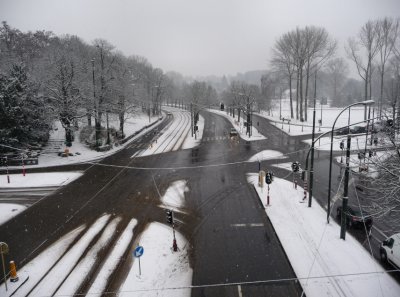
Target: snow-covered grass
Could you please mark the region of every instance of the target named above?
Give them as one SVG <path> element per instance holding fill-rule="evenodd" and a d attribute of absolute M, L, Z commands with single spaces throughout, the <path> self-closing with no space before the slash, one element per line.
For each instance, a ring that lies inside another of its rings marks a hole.
<path fill-rule="evenodd" d="M 365 147 L 366 141 L 366 135 L 359 135 L 353 134 L 355 135 L 351 135 L 351 150 L 364 150 L 365 148 L 374 150 L 373 149 L 385 147 L 391 147 L 392 143 L 387 139 L 386 140 L 383 136 L 378 138 L 379 140 L 377 145 L 374 144 L 370 145 L 370 134 L 368 138 L 367 145 Z M 322 137 L 315 142 L 315 149 L 322 150 L 330 150 L 331 139 L 330 135 L 326 137 Z M 333 137 L 333 151 L 340 151 L 340 142 L 344 140 L 344 146 L 346 149 L 347 143 L 347 135 L 340 136 L 338 135 Z M 310 145 L 311 145 L 311 139 L 302 141 Z"/>
<path fill-rule="evenodd" d="M 190 296 L 191 289 L 172 289 L 175 287 L 184 287 L 191 286 L 193 270 L 189 267 L 188 250 L 188 242 L 179 232 L 175 232 L 179 250 L 176 252 L 172 252 L 172 243 L 173 239 L 172 228 L 159 223 L 151 223 L 148 227 L 142 234 L 137 244 L 144 247 L 144 251 L 143 255 L 140 259 L 141 271 L 141 275 L 139 275 L 139 260 L 134 257 L 132 266 L 124 282 L 119 291 L 119 296 L 144 296 L 148 297 L 155 296 L 175 297 L 184 296 Z"/>
<path fill-rule="evenodd" d="M 346 240 L 339 239 L 340 227 L 335 221 L 326 224 L 326 212 L 318 203 L 314 203 L 310 209 L 306 203 L 299 203 L 303 196 L 303 189 L 299 186 L 295 190 L 291 182 L 276 177 L 270 187 L 270 206 L 266 206 L 266 212 L 271 221 L 283 247 L 306 295 L 310 297 L 329 296 L 377 296 L 394 297 L 400 295 L 400 287 L 389 274 L 385 273 L 379 263 L 362 247 L 360 243 L 349 234 L 346 235 Z M 263 204 L 266 204 L 266 192 L 258 187 L 258 174 L 248 174 L 248 182 L 253 184 Z"/>
<path fill-rule="evenodd" d="M 78 171 L 79 172 L 63 172 L 41 173 L 26 173 L 26 175 L 20 174 L 10 174 L 10 183 L 7 182 L 7 176 L 2 174 L 0 181 L 0 188 L 19 188 L 42 187 L 52 187 L 65 185 L 80 177 L 83 173 Z"/>
<path fill-rule="evenodd" d="M 290 119 L 290 126 L 286 120 L 282 125 L 282 121 L 279 117 L 279 101 L 275 101 L 274 104 L 271 115 L 264 111 L 261 112 L 260 115 L 270 120 L 275 122 L 276 127 L 288 134 L 293 136 L 298 135 L 307 135 L 312 133 L 313 113 L 313 109 L 309 107 L 307 114 L 307 122 L 301 122 L 300 120 L 292 119 L 290 117 L 289 100 L 283 98 L 282 103 L 282 118 Z M 337 108 L 322 106 L 322 117 L 321 116 L 321 106 L 317 105 L 316 111 L 315 130 L 317 132 L 325 132 L 330 131 L 336 118 L 343 109 L 344 108 Z M 351 108 L 350 124 L 352 124 L 364 121 L 364 106 L 356 106 Z M 341 114 L 336 123 L 335 128 L 343 127 L 348 125 L 348 119 L 349 113 L 347 110 Z M 318 122 L 321 118 L 322 122 L 321 128 Z M 370 118 L 372 118 L 372 112 L 371 110 Z"/>
<path fill-rule="evenodd" d="M 238 132 L 241 138 L 249 141 L 262 140 L 267 138 L 259 132 L 255 126 L 252 127 L 252 134 L 250 138 L 246 133 L 246 127 L 243 126 L 243 121 L 239 122 L 238 122 L 232 117 L 227 114 L 226 111 L 222 111 L 213 109 L 207 109 L 208 111 L 222 116 L 226 118 L 231 122 L 233 126 Z"/>

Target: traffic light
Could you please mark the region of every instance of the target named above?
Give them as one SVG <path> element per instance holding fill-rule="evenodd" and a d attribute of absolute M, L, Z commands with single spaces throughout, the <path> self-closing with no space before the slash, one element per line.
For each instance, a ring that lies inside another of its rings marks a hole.
<path fill-rule="evenodd" d="M 300 167 L 300 163 L 296 161 L 297 162 L 293 162 L 292 164 L 292 168 L 293 172 L 298 172 Z"/>
<path fill-rule="evenodd" d="M 172 225 L 173 223 L 173 214 L 172 210 L 167 210 L 166 213 L 167 222 Z"/>
<path fill-rule="evenodd" d="M 343 139 L 340 143 L 340 149 L 343 150 L 344 148 L 344 143 Z"/>
<path fill-rule="evenodd" d="M 265 176 L 265 180 L 268 185 L 272 183 L 273 175 L 272 173 L 268 172 L 267 172 Z"/>

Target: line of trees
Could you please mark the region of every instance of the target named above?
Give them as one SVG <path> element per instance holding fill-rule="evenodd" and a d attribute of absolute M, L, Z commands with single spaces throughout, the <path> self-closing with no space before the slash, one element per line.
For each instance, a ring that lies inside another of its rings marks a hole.
<path fill-rule="evenodd" d="M 108 114 L 118 115 L 119 123 L 119 138 L 124 136 L 124 122 L 141 108 L 154 115 L 160 114 L 162 102 L 177 102 L 186 103 L 193 99 L 194 86 L 199 82 L 187 83 L 179 73 L 164 73 L 161 69 L 153 67 L 146 58 L 138 56 L 126 57 L 105 40 L 97 39 L 88 44 L 76 36 L 58 36 L 48 31 L 22 32 L 3 21 L 0 30 L 0 142 L 4 145 L 14 147 L 26 147 L 33 144 L 41 144 L 47 141 L 54 122 L 59 120 L 65 130 L 66 142 L 69 146 L 74 139 L 74 129 L 78 122 L 86 121 L 93 145 L 97 147 L 110 142 L 109 130 L 104 127 L 108 122 Z M 208 93 L 201 97 L 202 102 L 209 103 L 211 99 L 216 101 L 215 90 L 205 84 Z M 4 146 L 0 150 L 6 150 Z"/>
<path fill-rule="evenodd" d="M 354 64 L 363 83 L 363 93 L 354 90 L 360 90 L 359 84 L 353 79 L 348 79 L 349 67 L 344 58 L 336 56 L 337 48 L 337 43 L 324 28 L 309 26 L 302 28 L 297 28 L 282 35 L 277 39 L 272 51 L 271 64 L 275 78 L 282 77 L 286 83 L 285 88 L 289 90 L 290 107 L 291 117 L 301 121 L 307 121 L 307 111 L 310 97 L 310 82 L 311 76 L 318 75 L 322 77 L 319 89 L 328 90 L 331 106 L 342 106 L 360 99 L 368 100 L 375 99 L 378 103 L 378 114 L 381 118 L 383 111 L 383 106 L 391 106 L 391 117 L 395 118 L 395 111 L 399 101 L 398 97 L 400 81 L 399 71 L 400 67 L 400 35 L 399 19 L 384 18 L 379 20 L 369 21 L 363 26 L 357 36 L 349 39 L 345 46 L 347 57 Z M 277 84 L 271 80 L 270 84 L 277 88 Z"/>

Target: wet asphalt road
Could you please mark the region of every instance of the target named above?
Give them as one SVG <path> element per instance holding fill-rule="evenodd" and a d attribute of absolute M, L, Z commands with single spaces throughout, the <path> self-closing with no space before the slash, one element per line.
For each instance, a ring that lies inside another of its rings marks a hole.
<path fill-rule="evenodd" d="M 65 233 L 82 224 L 89 224 L 105 212 L 123 217 L 118 229 L 122 230 L 132 217 L 138 219 L 138 226 L 135 231 L 136 236 L 151 221 L 165 222 L 164 210 L 159 207 L 159 198 L 154 184 L 156 183 L 162 195 L 172 181 L 183 179 L 187 180 L 190 191 L 186 196 L 188 213 L 178 215 L 178 219 L 185 223 L 177 227 L 191 242 L 191 264 L 194 270 L 193 285 L 222 284 L 291 278 L 295 276 L 272 227 L 252 187 L 247 184 L 245 173 L 258 171 L 258 163 L 249 163 L 212 167 L 203 166 L 243 161 L 259 151 L 266 149 L 274 149 L 289 155 L 286 160 L 262 162 L 262 168 L 269 168 L 270 164 L 304 160 L 307 151 L 301 137 L 289 137 L 262 119 L 254 116 L 253 123 L 258 122 L 258 128 L 268 139 L 246 145 L 246 141 L 230 139 L 227 134 L 232 126 L 225 118 L 209 113 L 202 113 L 206 120 L 202 144 L 198 148 L 138 158 L 131 158 L 140 148 L 148 145 L 157 136 L 150 132 L 120 152 L 101 161 L 104 166 L 89 166 L 82 177 L 35 204 L 23 213 L 0 227 L 0 238 L 10 245 L 10 256 L 20 267 Z M 245 284 L 193 289 L 192 296 L 301 296 L 301 288 L 296 282 L 273 282 L 266 284 Z M 327 178 L 322 174 L 316 174 L 315 196 L 323 202 L 327 189 Z M 126 275 L 127 263 L 122 262 L 114 278 L 108 285 L 108 289 L 117 289 L 119 282 Z M 316 154 L 315 172 L 326 171 L 328 153 Z M 288 174 L 286 170 L 273 169 L 278 177 Z M 87 279 L 95 276 L 98 268 L 94 267 Z M 163 169 L 184 166 L 190 169 Z M 334 174 L 338 174 L 339 168 L 334 165 Z M 84 294 L 87 288 L 83 286 L 79 291 Z M 152 169 L 135 169 L 135 167 L 143 167 Z M 162 125 L 168 125 L 167 119 Z"/>

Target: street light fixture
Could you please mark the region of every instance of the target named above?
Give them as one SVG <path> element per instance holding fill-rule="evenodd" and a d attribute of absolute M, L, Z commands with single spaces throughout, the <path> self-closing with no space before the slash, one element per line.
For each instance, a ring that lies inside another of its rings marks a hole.
<path fill-rule="evenodd" d="M 372 100 L 363 101 L 354 103 L 347 106 L 339 113 L 334 122 L 331 131 L 331 139 L 330 143 L 331 145 L 330 150 L 329 173 L 328 196 L 327 222 L 328 224 L 329 222 L 331 203 L 331 183 L 332 169 L 333 147 L 333 138 L 334 128 L 337 121 L 341 114 L 348 109 L 349 109 L 348 129 L 347 140 L 346 163 L 346 167 L 345 178 L 347 178 L 347 182 L 345 179 L 345 190 L 343 202 L 344 205 L 346 201 L 346 207 L 347 205 L 347 199 L 348 199 L 346 190 L 347 190 L 346 182 L 348 186 L 348 176 L 350 149 L 350 145 L 351 141 L 350 136 L 350 108 L 357 105 L 361 105 L 366 106 L 376 103 Z M 342 216 L 342 220 L 345 220 L 345 216 Z M 344 211 L 344 206 L 341 210 Z"/>

